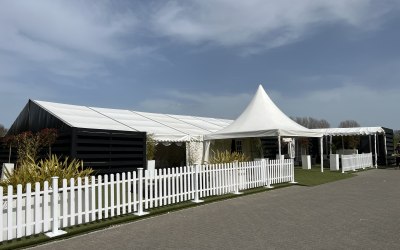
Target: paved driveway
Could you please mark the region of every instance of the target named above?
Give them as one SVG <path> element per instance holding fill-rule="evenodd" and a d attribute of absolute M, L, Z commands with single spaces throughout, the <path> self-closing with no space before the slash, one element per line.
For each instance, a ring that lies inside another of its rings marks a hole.
<path fill-rule="evenodd" d="M 34 249 L 195 249 L 400 249 L 400 170 L 372 170 L 359 173 L 357 177 L 314 187 L 293 186 L 288 188 L 274 190 L 188 209 L 143 220 L 68 239 L 39 246 Z"/>

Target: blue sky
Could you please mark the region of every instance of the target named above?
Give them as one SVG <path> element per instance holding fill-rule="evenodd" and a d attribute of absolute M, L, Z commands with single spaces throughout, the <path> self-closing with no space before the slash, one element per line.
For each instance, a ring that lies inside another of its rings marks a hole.
<path fill-rule="evenodd" d="M 289 116 L 307 116 L 328 120 L 333 128 L 342 120 L 354 119 L 364 126 L 384 126 L 400 130 L 399 100 L 400 89 L 400 1 L 380 0 L 331 0 L 273 1 L 257 0 L 235 1 L 222 0 L 166 1 L 84 1 L 29 0 L 25 1 L 0 1 L 0 123 L 10 126 L 29 99 L 102 107 L 131 109 L 144 111 L 207 116 L 233 119 L 241 113 L 261 83 L 275 103 Z"/>

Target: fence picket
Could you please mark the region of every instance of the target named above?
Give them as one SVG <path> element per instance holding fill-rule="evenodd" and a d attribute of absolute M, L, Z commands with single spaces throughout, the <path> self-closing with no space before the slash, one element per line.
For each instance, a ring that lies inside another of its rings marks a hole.
<path fill-rule="evenodd" d="M 158 171 L 156 170 L 154 170 L 154 207 L 158 207 L 159 198 L 158 189 Z"/>
<path fill-rule="evenodd" d="M 162 188 L 163 188 L 162 183 L 162 170 L 160 169 L 158 169 L 158 202 L 159 206 L 162 206 L 163 204 L 163 198 L 162 200 L 163 195 Z"/>
<path fill-rule="evenodd" d="M 171 197 L 173 205 L 176 201 L 175 192 L 175 168 L 172 168 L 171 171 L 171 191 L 172 197 Z"/>
<path fill-rule="evenodd" d="M 103 183 L 104 189 L 104 200 L 103 204 L 104 212 L 104 218 L 108 218 L 109 216 L 109 199 L 108 201 L 109 193 L 109 186 L 108 175 L 104 175 L 104 179 Z"/>
<path fill-rule="evenodd" d="M 75 195 L 74 180 L 72 177 L 70 180 L 70 213 L 70 224 L 68 225 L 72 226 L 75 225 Z"/>
<path fill-rule="evenodd" d="M 228 193 L 228 175 L 227 171 L 228 165 L 226 162 L 224 165 L 223 173 L 224 185 L 224 194 Z"/>
<path fill-rule="evenodd" d="M 43 199 L 43 231 L 46 232 L 49 230 L 49 213 L 49 186 L 48 181 L 46 181 L 44 182 Z"/>
<path fill-rule="evenodd" d="M 168 199 L 167 203 L 168 205 L 171 204 L 171 193 L 172 195 L 171 188 L 171 170 L 169 167 L 167 170 L 166 182 L 167 184 L 167 201 Z"/>
<path fill-rule="evenodd" d="M 102 188 L 103 184 L 102 181 L 102 177 L 103 176 L 99 175 L 97 181 L 97 198 L 97 213 L 98 219 L 102 219 L 102 206 L 103 208 L 102 199 Z"/>
<path fill-rule="evenodd" d="M 127 175 L 127 211 L 128 213 L 132 213 L 132 182 L 131 172 L 128 172 Z"/>
<path fill-rule="evenodd" d="M 91 213 L 91 221 L 97 220 L 96 219 L 96 189 L 96 185 L 95 176 L 91 176 Z"/>
<path fill-rule="evenodd" d="M 220 175 L 219 171 L 220 167 L 220 164 L 217 164 L 215 171 L 217 172 L 215 172 L 216 176 L 216 195 L 220 195 L 220 177 L 219 179 Z"/>
<path fill-rule="evenodd" d="M 32 215 L 31 217 L 32 209 L 32 200 L 31 187 L 31 183 L 27 183 L 26 188 L 26 201 L 25 220 L 26 227 L 25 230 L 25 235 L 28 236 L 32 234 Z M 4 200 L 2 198 L 2 197 L 0 197 L 0 201 Z M 0 219 L 2 219 L 2 214 L 0 214 Z M 2 223 L 0 223 L 0 228 L 2 228 Z M 1 236 L 2 238 L 2 231 L 0 231 Z M 2 208 L 1 211 L 2 213 Z M 1 238 L 0 240 L 1 242 Z"/>
<path fill-rule="evenodd" d="M 41 183 L 37 182 L 35 184 L 35 219 L 34 219 L 36 223 L 35 224 L 35 234 L 37 234 L 41 232 L 41 223 L 37 223 L 41 220 L 40 214 L 41 210 L 40 209 L 40 202 L 41 198 L 40 193 L 40 184 Z M 8 192 L 7 196 L 11 196 L 10 192 Z M 6 211 L 10 211 L 9 209 Z"/>
<path fill-rule="evenodd" d="M 67 180 L 63 178 L 62 183 L 62 220 L 62 227 L 67 227 L 68 225 L 68 188 Z"/>
<path fill-rule="evenodd" d="M 113 217 L 115 216 L 115 198 L 114 200 L 115 195 L 114 184 L 115 186 L 114 179 L 114 174 L 111 174 L 110 177 L 110 210 L 111 208 L 110 212 L 112 218 Z"/>
<path fill-rule="evenodd" d="M 89 179 L 90 178 L 86 177 L 84 179 L 84 203 L 85 219 L 85 223 L 88 223 L 89 221 L 89 210 L 90 212 L 89 205 Z"/>
<path fill-rule="evenodd" d="M 153 184 L 154 172 L 151 173 L 148 169 L 147 172 L 148 170 L 148 182 L 146 182 L 146 185 L 150 186 L 149 187 L 149 196 L 148 200 L 149 204 L 149 208 L 153 208 Z"/>
<path fill-rule="evenodd" d="M 117 213 L 115 214 L 119 215 L 121 214 L 120 211 L 120 200 L 121 194 L 120 190 L 121 186 L 120 175 L 118 172 L 116 175 L 116 179 L 115 183 L 116 187 L 116 194 L 115 192 L 116 200 L 116 209 Z"/>
<path fill-rule="evenodd" d="M 18 238 L 22 237 L 22 224 L 21 220 L 22 214 L 22 186 L 23 185 L 19 184 L 17 186 L 17 198 L 16 209 L 17 207 L 16 214 L 16 224 L 17 228 L 16 237 Z"/>
<path fill-rule="evenodd" d="M 77 213 L 78 217 L 78 224 L 82 224 L 82 182 L 80 177 L 78 177 L 77 180 L 77 190 L 78 198 L 77 200 L 78 204 L 77 203 L 78 209 Z"/>
<path fill-rule="evenodd" d="M 122 173 L 122 214 L 126 214 L 126 174 L 124 173 Z"/>
<path fill-rule="evenodd" d="M 132 178 L 133 196 L 134 209 L 132 210 L 137 211 L 138 202 L 137 199 L 137 175 L 135 170 L 132 174 Z"/>
<path fill-rule="evenodd" d="M 148 197 L 149 189 L 148 191 L 149 187 L 149 172 L 150 171 L 146 170 L 144 172 L 144 180 L 143 178 L 144 184 L 144 209 L 148 209 L 149 207 Z"/>
<path fill-rule="evenodd" d="M 183 181 L 184 177 L 183 179 L 183 168 L 181 167 L 179 167 L 179 190 L 180 196 L 179 200 L 181 203 L 184 199 Z"/>

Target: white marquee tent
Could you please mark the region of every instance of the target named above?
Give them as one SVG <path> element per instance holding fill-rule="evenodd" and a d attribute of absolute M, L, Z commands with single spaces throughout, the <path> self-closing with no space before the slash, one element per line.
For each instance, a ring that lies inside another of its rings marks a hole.
<path fill-rule="evenodd" d="M 323 133 L 311 130 L 300 125 L 284 114 L 273 102 L 269 97 L 261 85 L 259 85 L 257 92 L 242 114 L 228 126 L 214 133 L 208 134 L 203 138 L 207 140 L 223 139 L 234 138 L 261 137 L 271 136 L 294 137 L 321 137 Z"/>
<path fill-rule="evenodd" d="M 323 145 L 322 140 L 322 133 L 319 131 L 314 131 L 304 127 L 295 122 L 281 111 L 269 97 L 262 86 L 260 84 L 253 98 L 241 115 L 228 126 L 216 132 L 204 136 L 204 140 L 208 141 L 220 139 L 257 137 L 278 137 L 279 149 L 279 155 L 281 155 L 280 147 L 281 137 L 317 137 L 321 138 L 321 171 L 323 171 L 322 149 Z M 209 143 L 205 143 L 205 160 L 207 158 Z"/>
<path fill-rule="evenodd" d="M 333 128 L 315 129 L 311 129 L 314 131 L 321 132 L 325 136 L 344 136 L 365 135 L 385 134 L 384 128 L 380 127 L 355 127 L 353 128 Z"/>
<path fill-rule="evenodd" d="M 231 120 L 192 116 L 174 115 L 143 112 L 121 109 L 110 109 L 64 104 L 40 101 L 32 101 L 53 115 L 72 127 L 115 130 L 126 131 L 139 131 L 153 134 L 155 141 L 160 142 L 179 142 L 202 141 L 204 135 L 220 130 L 230 124 Z"/>
<path fill-rule="evenodd" d="M 174 143 L 179 146 L 184 142 L 186 145 L 186 157 L 187 165 L 190 161 L 200 163 L 203 153 L 203 148 L 202 143 L 204 135 L 220 130 L 230 124 L 232 120 L 202 117 L 142 112 L 132 110 L 120 109 L 111 109 L 83 106 L 64 104 L 34 100 L 33 102 L 69 126 L 82 128 L 127 131 L 136 131 L 145 132 L 152 135 L 156 142 L 168 146 Z"/>
<path fill-rule="evenodd" d="M 375 167 L 377 167 L 377 135 L 380 134 L 385 134 L 385 130 L 381 127 L 355 127 L 353 128 L 336 128 L 314 129 L 311 130 L 322 133 L 325 136 L 330 138 L 330 145 L 332 145 L 332 137 L 335 136 L 369 136 L 370 152 L 372 152 L 372 148 L 371 136 L 374 136 L 374 147 L 375 163 Z M 385 155 L 387 154 L 387 150 L 386 137 L 385 135 L 384 137 Z M 332 152 L 332 148 L 330 146 L 330 152 Z"/>

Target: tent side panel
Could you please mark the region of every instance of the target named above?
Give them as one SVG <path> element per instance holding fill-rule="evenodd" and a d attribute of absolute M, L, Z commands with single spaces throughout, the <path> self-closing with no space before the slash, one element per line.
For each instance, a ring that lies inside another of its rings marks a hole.
<path fill-rule="evenodd" d="M 80 128 L 76 128 L 76 132 L 73 135 L 71 146 L 71 152 L 74 152 L 76 158 L 83 160 L 84 164 L 84 167 L 90 167 L 94 170 L 96 174 L 114 173 L 121 172 L 132 171 L 140 167 L 146 167 L 146 133 L 142 132 L 115 131 L 111 130 L 86 129 Z"/>
<path fill-rule="evenodd" d="M 379 135 L 379 146 L 380 150 L 378 156 L 378 165 L 383 166 L 387 166 L 391 165 L 395 163 L 395 159 L 392 155 L 394 152 L 394 146 L 393 135 L 394 137 L 393 129 L 386 128 L 382 127 L 384 129 L 385 133 L 386 134 L 383 134 Z M 385 152 L 385 146 L 387 150 L 386 155 Z M 386 141 L 384 138 L 384 136 L 386 136 Z M 385 140 L 386 142 L 386 146 L 385 144 Z"/>

